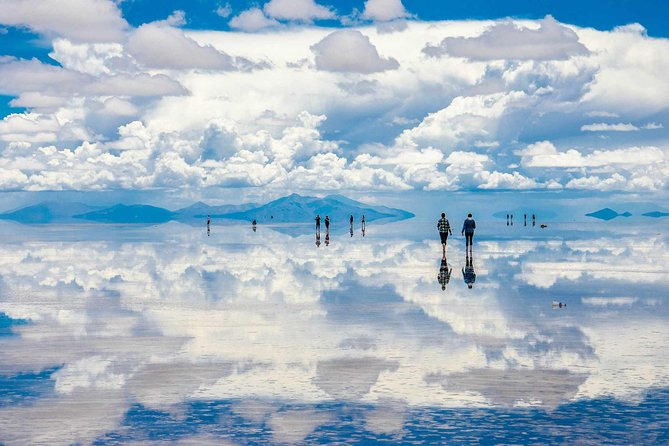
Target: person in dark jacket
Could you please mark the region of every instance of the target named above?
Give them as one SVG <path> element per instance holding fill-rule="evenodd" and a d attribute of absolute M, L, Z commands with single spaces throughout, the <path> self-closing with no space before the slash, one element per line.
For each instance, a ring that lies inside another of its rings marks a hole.
<path fill-rule="evenodd" d="M 461 233 L 466 239 L 466 249 L 468 248 L 473 251 L 473 238 L 476 227 L 475 221 L 472 217 L 472 213 L 469 213 L 467 219 L 464 220 L 462 229 Z"/>
<path fill-rule="evenodd" d="M 466 252 L 466 266 L 462 270 L 463 277 L 464 281 L 469 289 L 472 289 L 474 283 L 476 279 L 476 274 L 474 269 L 473 260 L 473 253 Z"/>

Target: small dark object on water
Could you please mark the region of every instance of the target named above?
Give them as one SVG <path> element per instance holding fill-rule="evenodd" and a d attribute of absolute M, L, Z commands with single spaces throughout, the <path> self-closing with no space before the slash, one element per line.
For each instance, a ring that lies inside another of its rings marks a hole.
<path fill-rule="evenodd" d="M 549 227 L 547 225 L 543 224 L 541 224 L 540 227 L 541 228 L 543 229 Z"/>
<path fill-rule="evenodd" d="M 564 308 L 568 305 L 566 303 L 558 302 L 557 301 L 553 301 L 552 305 L 553 309 L 558 308 Z"/>

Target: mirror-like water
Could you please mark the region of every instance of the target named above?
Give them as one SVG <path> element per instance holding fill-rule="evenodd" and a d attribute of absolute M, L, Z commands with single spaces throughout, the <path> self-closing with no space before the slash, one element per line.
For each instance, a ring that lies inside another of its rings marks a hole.
<path fill-rule="evenodd" d="M 637 226 L 620 223 L 555 223 L 546 229 L 490 223 L 477 238 L 471 259 L 466 257 L 462 237 L 451 238 L 444 261 L 433 222 L 412 221 L 382 225 L 369 224 L 364 239 L 358 228 L 334 230 L 328 244 L 289 228 L 212 227 L 211 237 L 201 228 L 174 223 L 157 227 L 129 228 L 96 226 L 34 227 L 0 223 L 0 444 L 115 444 L 119 443 L 268 444 L 290 443 L 355 444 L 585 443 L 656 444 L 669 443 L 669 300 L 668 238 L 662 220 Z"/>

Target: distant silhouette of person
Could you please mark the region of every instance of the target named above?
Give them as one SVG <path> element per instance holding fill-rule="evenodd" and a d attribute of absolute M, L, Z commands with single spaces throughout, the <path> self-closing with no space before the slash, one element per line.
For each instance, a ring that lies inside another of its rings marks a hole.
<path fill-rule="evenodd" d="M 536 223 L 536 216 L 533 212 L 532 217 L 532 226 L 534 227 Z"/>
<path fill-rule="evenodd" d="M 437 225 L 438 231 L 440 236 L 440 240 L 442 245 L 442 257 L 445 257 L 446 253 L 447 240 L 449 235 L 452 235 L 452 230 L 449 222 L 446 218 L 446 214 L 442 211 L 441 216 L 442 217 L 438 220 Z"/>
<path fill-rule="evenodd" d="M 563 308 L 567 306 L 567 304 L 565 303 L 560 302 L 556 301 L 553 301 L 552 306 L 554 309 L 557 308 Z"/>
<path fill-rule="evenodd" d="M 544 229 L 548 227 L 546 224 L 542 224 L 541 223 L 540 228 Z"/>
<path fill-rule="evenodd" d="M 524 226 L 527 226 L 527 214 L 524 214 Z"/>
<path fill-rule="evenodd" d="M 207 217 L 207 224 L 206 222 L 207 228 L 207 234 L 209 237 L 210 233 L 210 227 L 211 219 L 209 214 Z"/>
<path fill-rule="evenodd" d="M 510 225 L 513 226 L 513 214 L 511 214 L 510 217 Z"/>
<path fill-rule="evenodd" d="M 469 213 L 467 219 L 464 220 L 462 229 L 461 234 L 465 236 L 466 240 L 466 250 L 468 246 L 470 250 L 473 249 L 473 238 L 476 227 L 475 219 L 474 221 L 471 213 Z"/>
<path fill-rule="evenodd" d="M 364 232 L 366 223 L 365 219 L 365 215 L 362 215 L 361 222 L 361 226 Z"/>
<path fill-rule="evenodd" d="M 316 230 L 317 234 L 320 234 L 321 219 L 320 215 L 317 214 L 316 219 L 315 217 L 316 226 Z"/>
<path fill-rule="evenodd" d="M 326 229 L 326 233 L 325 244 L 327 246 L 329 246 L 330 240 L 330 221 L 329 216 L 326 215 L 324 221 Z"/>
<path fill-rule="evenodd" d="M 321 243 L 320 233 L 318 230 L 316 233 L 316 242 L 315 242 L 317 247 L 320 247 Z"/>
<path fill-rule="evenodd" d="M 446 285 L 449 283 L 452 271 L 452 268 L 448 265 L 446 257 L 442 257 L 440 264 L 439 272 L 437 278 L 442 290 L 446 290 Z"/>
<path fill-rule="evenodd" d="M 353 215 L 350 215 L 350 220 L 349 218 L 350 224 L 352 227 L 353 225 L 354 219 Z"/>
<path fill-rule="evenodd" d="M 476 279 L 476 274 L 474 269 L 473 260 L 473 253 L 467 252 L 466 255 L 466 266 L 462 270 L 464 282 L 466 283 L 468 288 L 471 289 Z"/>
<path fill-rule="evenodd" d="M 506 214 L 506 225 L 509 226 L 509 218 L 510 218 L 509 214 Z"/>
<path fill-rule="evenodd" d="M 354 219 L 353 215 L 350 215 L 350 220 L 349 218 L 350 226 L 350 236 L 353 237 L 353 225 Z"/>
<path fill-rule="evenodd" d="M 253 232 L 256 232 L 257 223 L 256 219 L 253 219 L 252 224 L 252 228 Z"/>

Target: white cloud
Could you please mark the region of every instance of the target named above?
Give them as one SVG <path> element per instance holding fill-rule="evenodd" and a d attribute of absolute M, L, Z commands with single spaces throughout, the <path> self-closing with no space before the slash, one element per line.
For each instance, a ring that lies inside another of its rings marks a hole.
<path fill-rule="evenodd" d="M 611 112 L 605 111 L 590 111 L 585 113 L 585 116 L 590 117 L 602 117 L 619 118 L 620 116 L 619 114 Z"/>
<path fill-rule="evenodd" d="M 503 59 L 526 60 L 557 60 L 566 59 L 575 55 L 584 55 L 589 52 L 584 45 L 579 42 L 579 37 L 575 31 L 559 23 L 551 15 L 538 22 L 538 29 L 526 27 L 522 28 L 512 21 L 496 23 L 478 37 L 447 37 L 437 46 L 426 46 L 422 51 L 429 56 L 439 57 L 447 54 L 454 57 L 463 57 L 473 60 L 490 60 Z"/>
<path fill-rule="evenodd" d="M 431 22 L 399 20 L 407 26 L 388 35 L 378 24 L 336 30 L 272 19 L 257 7 L 230 19 L 241 30 L 265 30 L 258 33 L 179 29 L 186 16 L 178 10 L 167 19 L 130 30 L 117 42 L 83 42 L 72 37 L 53 38 L 51 55 L 61 66 L 6 56 L 0 57 L 0 94 L 12 96 L 11 105 L 30 109 L 22 117 L 7 118 L 0 135 L 1 167 L 13 175 L 6 188 L 34 189 L 179 187 L 180 180 L 196 191 L 203 187 L 325 188 L 446 190 L 496 187 L 544 188 L 581 187 L 633 191 L 665 189 L 669 175 L 666 135 L 662 122 L 669 98 L 665 87 L 667 39 L 651 39 L 638 31 L 597 31 L 543 21 Z M 428 42 L 479 37 L 500 31 L 509 30 L 508 46 L 528 40 L 535 60 L 497 60 L 427 57 L 420 51 Z M 587 125 L 635 127 L 644 131 L 599 134 L 574 133 L 580 115 L 592 118 Z M 535 152 L 517 149 L 529 138 L 536 142 L 549 138 L 556 144 Z M 575 42 L 592 51 L 564 59 Z M 36 121 L 19 131 L 20 121 Z M 616 116 L 611 125 L 598 121 Z M 368 1 L 369 11 L 381 3 Z"/>
<path fill-rule="evenodd" d="M 79 41 L 100 42 L 121 41 L 128 24 L 121 16 L 121 12 L 115 2 L 108 0 L 0 0 L 0 23 L 7 25 L 27 27 L 39 33 L 61 36 Z"/>
<path fill-rule="evenodd" d="M 229 17 L 232 13 L 232 8 L 230 4 L 229 3 L 225 3 L 225 4 L 216 8 L 215 13 L 219 16 L 223 18 L 225 18 Z"/>
<path fill-rule="evenodd" d="M 203 46 L 186 36 L 182 30 L 174 27 L 159 23 L 151 23 L 141 26 L 131 34 L 127 44 L 128 52 L 142 65 L 152 68 L 182 69 L 197 68 L 206 69 L 229 70 L 233 69 L 233 61 L 230 56 L 208 45 Z"/>
<path fill-rule="evenodd" d="M 365 19 L 377 21 L 387 21 L 409 17 L 409 14 L 404 7 L 401 0 L 365 0 L 364 9 L 362 14 L 362 18 Z"/>
<path fill-rule="evenodd" d="M 482 183 L 477 186 L 481 189 L 534 189 L 542 187 L 534 179 L 526 177 L 515 171 L 511 173 L 492 171 L 494 172 L 483 171 L 475 173 L 475 177 Z"/>
<path fill-rule="evenodd" d="M 237 16 L 233 17 L 229 22 L 229 24 L 232 28 L 252 32 L 267 28 L 279 26 L 280 25 L 278 21 L 267 17 L 261 9 L 257 8 L 252 8 L 242 12 Z"/>
<path fill-rule="evenodd" d="M 281 20 L 294 20 L 310 22 L 314 20 L 333 19 L 337 17 L 332 8 L 321 5 L 312 0 L 271 0 L 263 6 L 263 10 L 269 17 Z"/>
<path fill-rule="evenodd" d="M 608 177 L 592 176 L 588 176 L 572 179 L 565 186 L 566 189 L 587 189 L 603 191 L 616 190 L 622 190 L 627 189 L 627 179 L 619 173 L 615 173 Z"/>
<path fill-rule="evenodd" d="M 581 131 L 588 131 L 592 132 L 603 131 L 616 131 L 623 132 L 636 131 L 640 130 L 638 127 L 630 123 L 618 123 L 614 124 L 602 123 L 594 123 L 581 126 Z"/>
<path fill-rule="evenodd" d="M 468 144 L 484 145 L 488 143 L 496 142 L 497 129 L 502 118 L 531 104 L 534 100 L 523 92 L 515 91 L 507 92 L 454 98 L 448 106 L 436 112 L 428 114 L 419 125 L 411 129 L 404 130 L 396 140 L 395 144 L 402 147 L 434 145 L 446 152 L 458 148 L 466 148 Z"/>
<path fill-rule="evenodd" d="M 595 306 L 628 306 L 636 303 L 639 299 L 635 297 L 584 297 L 580 299 L 584 305 Z"/>
<path fill-rule="evenodd" d="M 371 43 L 369 38 L 356 30 L 340 30 L 332 33 L 324 38 L 319 42 L 310 47 L 314 54 L 316 67 L 320 70 L 339 72 L 373 73 L 399 68 L 399 63 L 393 58 L 384 58 L 380 56 L 375 46 Z"/>
<path fill-rule="evenodd" d="M 521 164 L 526 167 L 558 167 L 562 168 L 575 167 L 597 167 L 613 165 L 648 165 L 665 162 L 666 157 L 665 153 L 657 147 L 633 147 L 609 150 L 595 150 L 590 153 L 586 154 L 574 149 L 561 152 L 549 141 L 542 141 L 530 145 L 519 153 L 522 157 Z"/>

